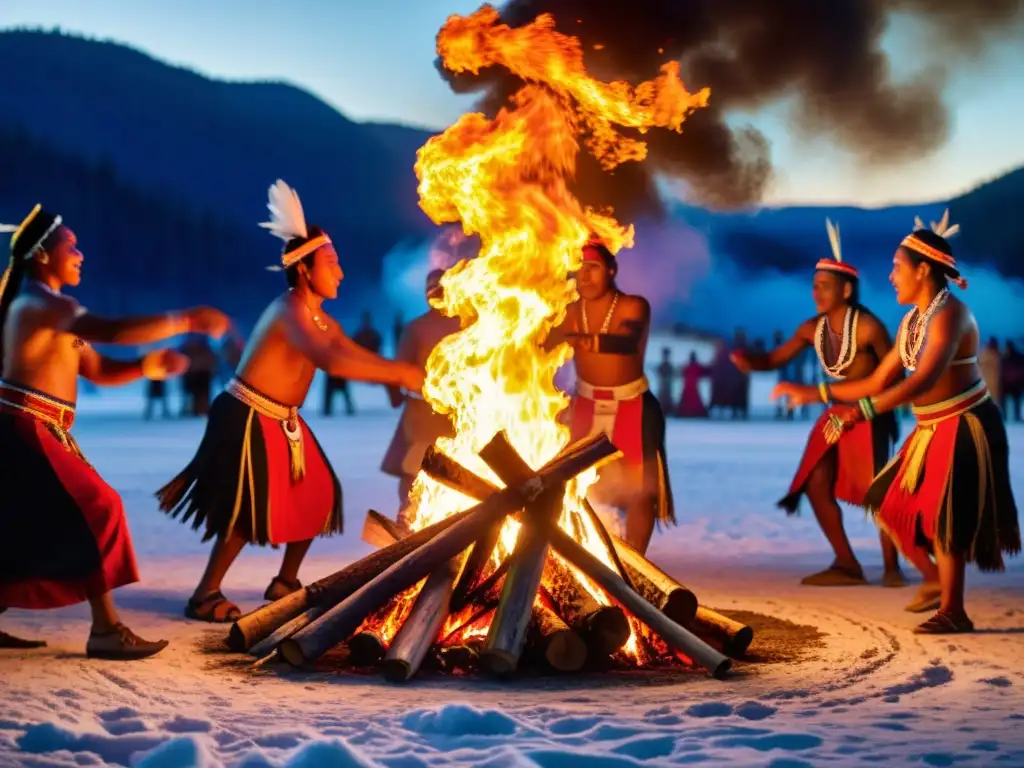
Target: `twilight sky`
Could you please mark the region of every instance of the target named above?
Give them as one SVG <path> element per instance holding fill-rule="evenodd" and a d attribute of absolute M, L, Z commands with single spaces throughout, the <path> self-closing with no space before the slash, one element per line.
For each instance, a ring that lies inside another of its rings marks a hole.
<path fill-rule="evenodd" d="M 233 80 L 266 79 L 285 80 L 304 87 L 354 119 L 395 121 L 441 129 L 471 107 L 472 99 L 454 97 L 433 68 L 435 34 L 450 13 L 469 13 L 481 5 L 478 0 L 287 0 L 0 0 L 0 29 L 13 26 L 56 27 L 134 46 L 170 63 L 184 65 L 212 77 Z M 785 106 L 736 119 L 755 124 L 770 137 L 778 178 L 765 203 L 849 203 L 871 207 L 897 202 L 922 202 L 951 196 L 1024 163 L 1024 141 L 1020 141 L 1024 112 L 1024 40 L 989 50 L 983 60 L 965 69 L 952 81 L 945 98 L 953 108 L 951 139 L 942 150 L 917 162 L 881 169 L 864 169 L 823 138 L 812 144 L 790 136 L 783 119 Z M 904 53 L 914 47 L 901 45 L 901 30 L 897 23 L 885 41 L 896 73 L 913 73 L 915 62 Z"/>

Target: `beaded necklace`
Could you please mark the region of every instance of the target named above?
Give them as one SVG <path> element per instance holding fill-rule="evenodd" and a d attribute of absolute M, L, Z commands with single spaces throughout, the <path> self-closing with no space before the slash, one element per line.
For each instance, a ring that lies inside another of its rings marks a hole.
<path fill-rule="evenodd" d="M 607 334 L 609 329 L 614 311 L 615 311 L 620 294 L 616 291 L 613 295 L 613 299 L 599 332 L 601 334 Z M 581 305 L 582 327 L 584 333 L 589 333 L 589 327 L 586 308 L 586 301 L 581 298 Z"/>
<path fill-rule="evenodd" d="M 821 365 L 825 372 L 833 379 L 844 379 L 844 373 L 851 365 L 857 354 L 857 343 L 856 339 L 859 316 L 859 310 L 848 306 L 844 318 L 841 344 L 835 363 L 831 365 L 826 361 L 824 350 L 824 341 L 826 332 L 830 330 L 827 315 L 822 315 L 819 319 L 815 336 L 815 349 Z"/>
<path fill-rule="evenodd" d="M 933 299 L 924 313 L 920 314 L 916 306 L 907 313 L 901 322 L 898 333 L 897 343 L 904 368 L 909 371 L 916 370 L 919 354 L 924 341 L 926 331 L 931 318 L 946 302 L 949 296 L 949 288 L 943 288 Z M 913 321 L 913 330 L 910 326 Z"/>

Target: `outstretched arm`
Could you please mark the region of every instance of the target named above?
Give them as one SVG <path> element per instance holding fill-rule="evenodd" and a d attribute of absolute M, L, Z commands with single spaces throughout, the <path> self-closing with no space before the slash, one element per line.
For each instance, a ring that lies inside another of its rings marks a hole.
<path fill-rule="evenodd" d="M 231 323 L 224 314 L 212 308 L 202 307 L 150 316 L 122 318 L 106 318 L 89 312 L 75 302 L 62 304 L 57 310 L 58 316 L 54 318 L 55 326 L 64 328 L 70 333 L 90 342 L 123 345 L 142 345 L 160 341 L 182 334 L 196 332 L 220 338 L 227 330 Z"/>
<path fill-rule="evenodd" d="M 161 379 L 182 373 L 188 369 L 189 363 L 188 358 L 175 350 L 164 349 L 151 352 L 141 358 L 126 361 L 103 356 L 90 347 L 86 347 L 80 354 L 79 375 L 96 384 L 103 386 L 116 386 L 126 384 L 143 377 Z"/>
<path fill-rule="evenodd" d="M 792 360 L 813 342 L 814 320 L 808 320 L 799 326 L 793 336 L 781 345 L 766 353 L 753 353 L 746 350 L 736 350 L 729 356 L 732 361 L 741 372 L 746 373 L 753 371 L 769 371 L 778 369 Z"/>
<path fill-rule="evenodd" d="M 86 347 L 80 354 L 79 374 L 84 378 L 96 384 L 104 386 L 116 386 L 129 383 L 142 377 L 142 358 L 131 360 L 119 360 L 104 356 L 100 354 L 90 347 Z"/>
<path fill-rule="evenodd" d="M 295 312 L 290 308 L 285 313 L 282 321 L 288 342 L 301 352 L 316 366 L 332 376 L 348 379 L 401 386 L 416 391 L 422 386 L 422 372 L 410 364 L 386 360 L 370 353 L 366 356 L 352 354 L 349 345 L 345 343 L 347 339 L 337 326 L 333 324 L 327 333 L 316 327 L 307 312 Z"/>

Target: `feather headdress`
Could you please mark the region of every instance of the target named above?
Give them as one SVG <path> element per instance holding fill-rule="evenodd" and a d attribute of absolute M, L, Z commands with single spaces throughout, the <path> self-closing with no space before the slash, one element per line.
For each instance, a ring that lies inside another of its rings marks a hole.
<path fill-rule="evenodd" d="M 859 278 L 859 272 L 855 267 L 843 261 L 839 226 L 827 218 L 826 226 L 832 252 L 834 258 L 821 258 L 817 263 L 815 269 L 837 272 L 852 278 Z"/>
<path fill-rule="evenodd" d="M 63 223 L 62 217 L 44 210 L 41 204 L 36 204 L 20 225 L 0 224 L 0 232 L 11 233 L 10 242 L 10 259 L 8 265 L 0 278 L 0 297 L 3 296 L 16 263 L 29 260 L 42 250 L 42 245 Z"/>
<path fill-rule="evenodd" d="M 949 238 L 956 234 L 960 231 L 960 224 L 949 225 L 949 209 L 947 208 L 939 222 L 931 222 L 930 228 L 933 233 L 945 239 Z M 920 217 L 915 217 L 915 231 L 927 229 Z"/>
<path fill-rule="evenodd" d="M 268 190 L 268 198 L 267 207 L 271 214 L 269 222 L 261 222 L 259 226 L 269 230 L 272 235 L 284 241 L 286 248 L 282 254 L 282 264 L 270 266 L 267 270 L 278 271 L 286 269 L 307 255 L 324 245 L 331 243 L 330 239 L 325 233 L 309 239 L 307 223 L 298 193 L 280 178 Z M 287 243 L 301 240 L 307 241 L 288 251 Z"/>
<path fill-rule="evenodd" d="M 946 253 L 919 239 L 912 233 L 904 238 L 901 245 L 942 266 L 945 272 L 953 283 L 962 289 L 967 288 L 967 281 L 961 276 L 954 257 L 951 253 Z M 949 209 L 946 208 L 942 217 L 938 222 L 931 222 L 930 230 L 945 241 L 960 231 L 960 224 L 949 225 Z M 928 229 L 920 217 L 915 217 L 914 224 L 915 232 Z"/>

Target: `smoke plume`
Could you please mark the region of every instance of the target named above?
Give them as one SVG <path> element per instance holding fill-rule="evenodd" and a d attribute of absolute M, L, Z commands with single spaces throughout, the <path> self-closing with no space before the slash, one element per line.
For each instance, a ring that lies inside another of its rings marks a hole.
<path fill-rule="evenodd" d="M 681 134 L 654 130 L 642 137 L 649 143 L 648 161 L 622 164 L 613 174 L 604 173 L 586 152 L 581 152 L 575 192 L 584 203 L 613 206 L 621 219 L 663 215 L 655 183 L 659 173 L 683 183 L 693 201 L 719 210 L 759 203 L 772 176 L 769 142 L 755 127 L 730 127 L 727 117 L 750 112 L 783 99 L 791 100 L 791 128 L 809 136 L 825 135 L 867 164 L 889 164 L 919 158 L 941 147 L 948 137 L 949 113 L 942 97 L 949 72 L 983 53 L 988 42 L 1010 36 L 1024 24 L 1024 2 L 1014 0 L 724 0 L 512 0 L 501 8 L 502 21 L 513 26 L 525 25 L 544 12 L 553 14 L 558 30 L 581 39 L 588 69 L 600 78 L 637 82 L 654 76 L 662 62 L 679 58 L 688 90 L 711 86 L 710 106 L 689 116 Z M 925 32 L 924 44 L 906 52 L 921 73 L 909 82 L 895 82 L 881 43 L 888 24 L 898 14 L 909 18 Z M 481 92 L 479 108 L 492 116 L 523 83 L 505 71 L 492 67 L 476 76 L 450 73 L 437 65 L 456 93 Z"/>

